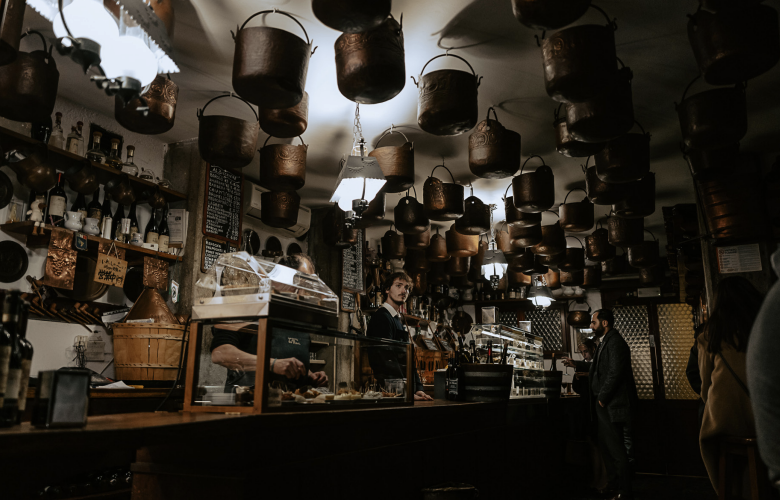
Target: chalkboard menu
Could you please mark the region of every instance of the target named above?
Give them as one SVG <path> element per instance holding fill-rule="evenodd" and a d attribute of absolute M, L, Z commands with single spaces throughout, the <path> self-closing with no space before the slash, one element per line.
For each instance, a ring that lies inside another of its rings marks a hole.
<path fill-rule="evenodd" d="M 217 239 L 231 242 L 237 246 L 240 244 L 240 240 L 242 224 L 242 218 L 243 174 L 239 173 L 217 166 L 209 165 L 207 172 L 203 224 L 203 233 Z"/>
<path fill-rule="evenodd" d="M 357 243 L 353 246 L 343 250 L 342 267 L 342 289 L 348 290 L 354 292 L 360 292 L 364 290 L 363 279 L 363 232 L 361 229 L 358 233 Z"/>
<path fill-rule="evenodd" d="M 341 310 L 347 312 L 356 312 L 356 301 L 355 296 L 353 293 L 346 291 L 342 291 L 341 302 Z"/>
<path fill-rule="evenodd" d="M 228 242 L 215 239 L 214 238 L 204 237 L 202 241 L 201 271 L 204 272 L 211 268 L 221 254 L 230 252 L 234 252 L 238 250 L 238 248 Z"/>

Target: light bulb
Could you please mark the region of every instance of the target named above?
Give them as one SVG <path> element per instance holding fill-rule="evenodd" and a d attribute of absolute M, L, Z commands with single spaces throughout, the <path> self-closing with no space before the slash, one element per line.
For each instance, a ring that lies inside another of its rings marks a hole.
<path fill-rule="evenodd" d="M 118 26 L 115 20 L 103 5 L 102 1 L 94 0 L 75 0 L 63 8 L 63 13 L 73 38 L 84 38 L 89 39 L 101 45 L 101 50 L 109 45 L 118 38 Z M 58 12 L 52 25 L 56 38 L 62 38 L 68 36 L 63 23 L 61 16 Z"/>
<path fill-rule="evenodd" d="M 157 75 L 157 62 L 155 56 L 142 40 L 133 36 L 126 35 L 121 37 L 101 50 L 101 66 L 107 78 L 131 77 L 141 82 L 142 87 L 150 84 Z"/>
<path fill-rule="evenodd" d="M 364 179 L 360 178 L 348 178 L 346 179 L 342 179 L 332 197 L 330 201 L 333 202 L 337 202 L 340 208 L 345 212 L 352 210 L 352 201 L 361 198 L 363 191 L 363 183 Z"/>

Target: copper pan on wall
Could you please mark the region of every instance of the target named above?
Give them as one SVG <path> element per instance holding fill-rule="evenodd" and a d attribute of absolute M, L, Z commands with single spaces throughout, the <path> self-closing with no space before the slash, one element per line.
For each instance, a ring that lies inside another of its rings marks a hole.
<path fill-rule="evenodd" d="M 12 153 L 7 164 L 16 174 L 18 182 L 39 193 L 43 193 L 54 187 L 57 181 L 57 175 L 55 167 L 48 160 L 48 149 L 46 144 L 38 143 L 19 151 L 25 158 L 20 161 L 11 161 L 17 157 Z"/>
<path fill-rule="evenodd" d="M 558 265 L 558 270 L 575 271 L 585 269 L 585 249 L 581 240 L 573 236 L 570 236 L 566 238 L 575 238 L 580 245 L 580 247 L 567 247 L 564 253 L 565 257 Z"/>
<path fill-rule="evenodd" d="M 56 99 L 58 88 L 59 74 L 55 60 L 52 56 L 53 45 L 47 48 L 45 38 L 38 31 L 29 31 L 21 35 L 21 39 L 30 34 L 35 34 L 39 36 L 43 44 L 43 50 L 38 50 L 31 52 L 18 51 L 15 59 L 8 64 L 0 66 L 0 116 L 14 121 L 38 123 L 50 122 Z"/>
<path fill-rule="evenodd" d="M 420 234 L 430 230 L 430 221 L 424 212 L 424 206 L 416 200 L 416 188 L 412 187 L 415 193 L 415 197 L 409 196 L 408 190 L 406 196 L 400 200 L 394 209 L 394 221 L 397 228 L 404 234 Z"/>
<path fill-rule="evenodd" d="M 559 207 L 560 224 L 564 231 L 571 232 L 583 232 L 588 231 L 594 226 L 594 206 L 586 196 L 583 200 L 577 203 L 567 204 L 568 196 L 575 190 L 582 190 L 587 196 L 587 191 L 581 188 L 576 188 L 569 191 L 566 196 L 563 203 Z"/>
<path fill-rule="evenodd" d="M 306 131 L 308 124 L 308 113 L 309 97 L 308 93 L 304 91 L 303 96 L 300 102 L 292 107 L 275 109 L 259 108 L 259 124 L 261 129 L 270 136 L 281 138 L 293 138 L 301 135 Z"/>
<path fill-rule="evenodd" d="M 586 12 L 592 0 L 550 0 L 542 2 L 535 0 L 512 0 L 513 13 L 519 22 L 530 28 L 545 30 L 551 30 L 564 27 L 578 20 Z"/>
<path fill-rule="evenodd" d="M 520 227 L 510 226 L 509 231 L 512 245 L 519 249 L 523 249 L 534 246 L 543 240 L 541 225 L 534 225 L 536 226 Z"/>
<path fill-rule="evenodd" d="M 681 103 L 675 105 L 685 145 L 690 148 L 701 149 L 708 149 L 719 148 L 726 144 L 737 143 L 744 137 L 747 131 L 747 114 L 745 90 L 741 83 L 731 87 L 724 87 L 708 90 L 686 97 L 688 91 L 693 84 L 701 75 L 692 80 L 684 91 Z"/>
<path fill-rule="evenodd" d="M 545 282 L 547 287 L 553 290 L 561 288 L 560 276 L 560 272 L 556 270 L 550 269 L 543 276 Z"/>
<path fill-rule="evenodd" d="M 542 241 L 532 247 L 533 253 L 537 255 L 546 256 L 562 253 L 566 250 L 566 240 L 564 232 L 558 220 L 555 223 L 541 226 L 542 234 Z"/>
<path fill-rule="evenodd" d="M 516 132 L 506 129 L 498 120 L 494 107 L 489 107 L 486 119 L 478 124 L 476 130 L 469 136 L 469 167 L 472 173 L 478 177 L 487 178 L 505 178 L 515 174 L 520 166 L 521 148 L 521 136 Z M 493 111 L 495 120 L 490 120 L 490 111 Z"/>
<path fill-rule="evenodd" d="M 453 54 L 445 53 L 434 57 L 426 63 L 420 73 L 419 82 L 412 78 L 419 90 L 418 107 L 418 124 L 422 130 L 435 135 L 446 136 L 461 134 L 471 129 L 476 125 L 478 118 L 478 88 L 481 78 L 477 76 L 470 64 L 463 58 Z M 454 57 L 468 64 L 471 73 L 458 70 L 438 70 L 424 75 L 425 68 L 434 60 L 446 56 Z"/>
<path fill-rule="evenodd" d="M 425 250 L 407 249 L 403 267 L 407 272 L 412 271 L 428 271 L 430 268 L 430 263 L 427 259 Z"/>
<path fill-rule="evenodd" d="M 137 109 L 145 104 L 139 99 L 134 99 L 126 105 L 119 95 L 115 97 L 114 113 L 116 121 L 126 129 L 137 133 L 149 135 L 161 134 L 168 131 L 174 126 L 176 106 L 178 95 L 178 85 L 168 77 L 158 74 L 149 87 L 142 95 L 148 109 L 145 115 Z"/>
<path fill-rule="evenodd" d="M 136 196 L 131 184 L 130 183 L 128 174 L 124 174 L 113 178 L 105 184 L 105 192 L 111 196 L 111 199 L 122 205 L 129 205 L 136 201 Z"/>
<path fill-rule="evenodd" d="M 571 327 L 580 328 L 585 328 L 589 326 L 591 322 L 591 306 L 586 302 L 584 303 L 588 306 L 587 310 L 572 310 L 573 306 L 569 310 L 567 314 L 567 322 Z"/>
<path fill-rule="evenodd" d="M 549 268 L 559 268 L 561 263 L 565 262 L 566 258 L 566 252 L 562 252 L 562 253 L 545 256 L 539 255 L 536 256 L 536 262 Z"/>
<path fill-rule="evenodd" d="M 698 149 L 682 147 L 683 155 L 689 166 L 691 173 L 694 178 L 716 175 L 733 170 L 738 165 L 739 147 L 739 143 L 731 143 L 715 148 L 702 150 Z"/>
<path fill-rule="evenodd" d="M 395 193 L 405 191 L 413 187 L 415 171 L 414 166 L 414 146 L 403 133 L 399 131 L 395 131 L 392 125 L 390 130 L 382 135 L 369 155 L 376 158 L 382 171 L 385 176 L 386 180 L 383 190 L 389 193 Z M 400 146 L 387 146 L 379 147 L 379 144 L 388 134 L 398 133 L 402 135 L 406 142 Z"/>
<path fill-rule="evenodd" d="M 470 257 L 454 257 L 448 261 L 446 269 L 448 275 L 452 277 L 459 277 L 468 275 Z"/>
<path fill-rule="evenodd" d="M 581 286 L 584 281 L 584 271 L 581 269 L 570 271 L 560 270 L 560 282 L 562 286 Z"/>
<path fill-rule="evenodd" d="M 532 273 L 535 267 L 535 260 L 536 256 L 531 252 L 530 248 L 526 248 L 524 251 L 511 256 L 508 260 L 508 268 L 514 271 L 518 271 L 526 273 Z"/>
<path fill-rule="evenodd" d="M 301 144 L 297 146 L 292 144 L 274 144 L 268 145 L 269 136 L 259 151 L 260 157 L 259 184 L 269 190 L 284 191 L 293 191 L 302 188 L 305 184 L 306 164 L 308 147 L 299 136 Z"/>
<path fill-rule="evenodd" d="M 487 241 L 480 239 L 478 242 L 478 249 L 476 254 L 470 258 L 470 275 L 474 275 L 474 282 L 481 276 L 481 267 L 484 263 L 484 257 L 489 245 Z"/>
<path fill-rule="evenodd" d="M 432 170 L 430 175 L 424 184 L 423 193 L 425 213 L 426 217 L 432 220 L 441 221 L 454 220 L 464 215 L 464 187 L 455 182 L 454 177 L 449 169 L 443 165 L 438 165 Z M 445 168 L 450 174 L 453 183 L 446 183 L 433 176 L 435 170 L 440 167 Z"/>
<path fill-rule="evenodd" d="M 574 139 L 584 142 L 601 143 L 608 141 L 628 132 L 632 128 L 634 121 L 633 105 L 631 85 L 633 74 L 629 68 L 624 67 L 611 77 L 603 92 L 588 101 L 566 104 L 566 116 L 567 130 Z"/>
<path fill-rule="evenodd" d="M 617 255 L 611 259 L 601 262 L 601 267 L 602 273 L 608 276 L 614 276 L 619 275 L 625 272 L 627 264 L 625 254 Z"/>
<path fill-rule="evenodd" d="M 511 236 L 507 230 L 499 229 L 495 232 L 496 247 L 506 256 L 512 256 L 522 251 L 513 245 L 512 244 Z"/>
<path fill-rule="evenodd" d="M 360 33 L 379 27 L 391 12 L 391 0 L 376 0 L 368 2 L 364 0 L 312 0 L 312 10 L 317 19 L 325 25 L 335 30 L 345 33 Z"/>
<path fill-rule="evenodd" d="M 199 152 L 203 160 L 213 165 L 230 168 L 241 168 L 247 166 L 254 158 L 259 130 L 258 121 L 251 122 L 229 116 L 217 115 L 204 116 L 205 109 L 213 101 L 226 97 L 233 97 L 246 103 L 253 113 L 257 121 L 257 114 L 253 107 L 245 100 L 231 93 L 215 97 L 207 102 L 205 106 L 197 111 L 199 123 L 198 146 Z"/>
<path fill-rule="evenodd" d="M 84 159 L 74 164 L 65 169 L 64 176 L 70 188 L 77 193 L 82 194 L 93 194 L 99 186 L 96 176 L 92 168 L 91 161 Z"/>
<path fill-rule="evenodd" d="M 512 182 L 513 194 L 513 200 L 516 208 L 524 212 L 529 212 L 533 213 L 542 212 L 549 209 L 553 206 L 555 201 L 554 180 L 554 176 L 551 168 L 544 163 L 544 159 L 541 156 L 533 155 L 524 162 L 519 175 L 513 178 Z M 542 165 L 537 168 L 534 172 L 523 173 L 524 167 L 531 158 L 538 158 L 542 160 Z"/>

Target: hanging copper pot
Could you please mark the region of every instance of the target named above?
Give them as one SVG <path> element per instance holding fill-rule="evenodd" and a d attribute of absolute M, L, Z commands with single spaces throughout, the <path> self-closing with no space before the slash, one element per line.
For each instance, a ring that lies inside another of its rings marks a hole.
<path fill-rule="evenodd" d="M 464 276 L 451 276 L 450 282 L 450 286 L 461 290 L 470 289 L 475 286 L 475 282 L 470 279 L 470 267 L 468 271 Z"/>
<path fill-rule="evenodd" d="M 609 234 L 607 230 L 602 227 L 597 229 L 590 235 L 585 238 L 585 255 L 588 260 L 596 262 L 602 262 L 613 258 L 616 253 L 616 247 L 609 243 Z"/>
<path fill-rule="evenodd" d="M 611 205 L 625 199 L 628 194 L 626 189 L 619 184 L 615 184 L 607 183 L 599 179 L 596 170 L 596 166 L 587 167 L 587 161 L 584 169 L 586 180 L 586 190 L 588 198 L 592 203 L 600 205 Z"/>
<path fill-rule="evenodd" d="M 651 172 L 646 175 L 643 179 L 627 184 L 623 185 L 628 192 L 628 196 L 623 200 L 617 203 L 613 206 L 613 210 L 616 216 L 626 218 L 642 218 L 647 217 L 653 214 L 655 210 L 655 174 Z"/>
<path fill-rule="evenodd" d="M 52 161 L 48 161 L 49 153 L 46 144 L 40 143 L 36 143 L 24 148 L 17 152 L 25 157 L 20 161 L 12 161 L 18 158 L 17 154 L 11 153 L 6 164 L 16 173 L 18 182 L 39 193 L 44 193 L 55 186 L 57 182 L 57 173 Z"/>
<path fill-rule="evenodd" d="M 561 253 L 552 255 L 544 256 L 540 255 L 536 256 L 536 263 L 540 264 L 549 268 L 558 268 L 560 264 L 566 260 L 566 252 Z"/>
<path fill-rule="evenodd" d="M 418 111 L 418 124 L 422 130 L 432 134 L 445 136 L 461 134 L 471 129 L 476 125 L 478 118 L 478 108 L 477 95 L 481 77 L 478 77 L 469 63 L 461 57 L 453 54 L 446 53 L 434 57 L 425 64 L 419 76 L 419 82 L 412 78 L 419 90 Z M 454 57 L 461 60 L 467 64 L 471 70 L 471 74 L 458 70 L 438 70 L 424 75 L 425 69 L 430 62 L 444 56 Z"/>
<path fill-rule="evenodd" d="M 432 220 L 441 221 L 454 220 L 464 215 L 464 187 L 455 183 L 454 177 L 449 169 L 443 165 L 437 165 L 433 170 L 423 186 L 425 215 Z M 452 183 L 445 183 L 433 176 L 435 170 L 440 167 L 445 168 L 450 174 L 452 179 Z"/>
<path fill-rule="evenodd" d="M 601 272 L 602 272 L 600 263 L 595 265 L 590 265 L 585 267 L 583 271 L 583 282 L 581 287 L 585 289 L 590 289 L 599 288 L 601 285 Z"/>
<path fill-rule="evenodd" d="M 695 178 L 706 176 L 719 175 L 733 170 L 738 163 L 739 147 L 739 143 L 732 143 L 716 148 L 703 150 L 683 147 L 683 155 L 687 162 L 692 175 Z"/>
<path fill-rule="evenodd" d="M 659 285 L 665 278 L 663 269 L 659 266 L 649 268 L 641 269 L 639 271 L 639 279 L 640 287 L 650 287 Z"/>
<path fill-rule="evenodd" d="M 447 262 L 446 270 L 447 274 L 451 277 L 459 277 L 468 275 L 470 257 L 454 257 Z"/>
<path fill-rule="evenodd" d="M 199 122 L 198 148 L 202 159 L 210 164 L 228 168 L 241 168 L 247 166 L 254 158 L 259 130 L 258 121 L 251 122 L 232 117 L 220 115 L 203 116 L 203 114 L 207 106 L 213 101 L 226 97 L 234 97 L 246 103 L 257 119 L 257 114 L 252 106 L 245 100 L 232 94 L 225 94 L 214 98 L 207 102 L 203 109 L 198 109 L 197 114 Z"/>
<path fill-rule="evenodd" d="M 573 191 L 578 189 L 584 191 L 587 196 L 587 191 L 581 188 L 574 188 L 567 193 L 563 203 L 559 208 L 559 214 L 561 227 L 568 232 L 583 232 L 588 231 L 594 226 L 594 206 L 586 196 L 581 202 L 569 204 L 566 203 L 569 194 Z"/>
<path fill-rule="evenodd" d="M 387 231 L 380 241 L 383 249 L 383 256 L 387 259 L 402 259 L 408 254 L 403 235 L 392 230 L 392 223 L 391 225 L 391 229 Z"/>
<path fill-rule="evenodd" d="M 641 269 L 649 268 L 658 265 L 660 249 L 658 240 L 655 237 L 652 232 L 645 230 L 653 237 L 653 241 L 644 241 L 640 244 L 628 248 L 628 264 L 633 267 Z"/>
<path fill-rule="evenodd" d="M 530 28 L 545 30 L 551 30 L 564 27 L 578 20 L 586 11 L 590 5 L 591 0 L 548 0 L 544 1 L 532 0 L 512 0 L 513 13 L 519 22 Z"/>
<path fill-rule="evenodd" d="M 427 248 L 430 244 L 431 240 L 431 236 L 430 227 L 422 233 L 416 234 L 404 234 L 404 241 L 407 248 L 418 249 L 423 249 Z"/>
<path fill-rule="evenodd" d="M 445 262 L 451 259 L 447 251 L 447 243 L 445 237 L 439 234 L 439 229 L 437 226 L 436 230 L 436 234 L 431 237 L 430 244 L 427 248 L 426 253 L 427 259 L 432 262 Z"/>
<path fill-rule="evenodd" d="M 16 58 L 18 54 L 19 44 L 22 33 L 26 2 L 23 0 L 7 0 L 1 3 L 2 13 L 0 13 L 0 66 L 12 63 Z"/>
<path fill-rule="evenodd" d="M 554 176 L 551 168 L 544 163 L 544 159 L 541 156 L 533 155 L 524 162 L 519 175 L 513 178 L 512 182 L 513 194 L 513 200 L 515 207 L 524 212 L 537 213 L 550 209 L 554 204 L 555 200 L 554 181 Z M 533 172 L 523 174 L 523 170 L 528 161 L 535 157 L 542 160 L 542 165 Z"/>
<path fill-rule="evenodd" d="M 594 156 L 596 172 L 600 180 L 611 184 L 632 182 L 641 179 L 650 171 L 650 135 L 642 130 L 642 134 L 634 133 L 628 133 L 607 142 L 603 149 Z"/>
<path fill-rule="evenodd" d="M 581 286 L 584 281 L 584 270 L 576 270 L 570 271 L 560 270 L 560 282 L 562 286 L 570 286 L 568 287 Z"/>
<path fill-rule="evenodd" d="M 734 9 L 715 13 L 700 9 L 688 19 L 688 38 L 693 50 L 699 68 L 706 82 L 712 85 L 724 85 L 747 81 L 771 69 L 780 59 L 780 28 L 777 11 L 769 6 L 757 3 L 745 2 L 742 8 Z"/>
<path fill-rule="evenodd" d="M 53 45 L 47 48 L 45 38 L 37 31 L 28 31 L 19 38 L 23 38 L 29 34 L 37 34 L 43 42 L 43 50 L 28 52 L 18 51 L 15 59 L 8 64 L 0 66 L 0 116 L 14 121 L 40 123 L 50 122 L 56 99 L 58 87 L 59 74 L 55 60 L 52 56 Z"/>
<path fill-rule="evenodd" d="M 469 138 L 469 167 L 472 173 L 478 177 L 487 178 L 504 178 L 514 175 L 520 166 L 521 137 L 519 133 L 506 129 L 498 120 L 494 108 L 490 106 L 486 119 L 478 124 L 475 131 Z M 490 120 L 490 111 L 493 111 L 495 120 Z"/>
<path fill-rule="evenodd" d="M 93 193 L 100 187 L 94 171 L 92 167 L 92 163 L 86 159 L 71 164 L 64 172 L 64 176 L 68 183 L 70 189 L 80 194 L 89 194 Z"/>
<path fill-rule="evenodd" d="M 473 195 L 473 189 L 472 187 L 470 197 L 465 200 L 464 205 L 464 215 L 455 221 L 455 226 L 459 233 L 469 235 L 478 235 L 487 233 L 490 229 L 490 206 L 485 204 L 478 198 Z"/>
<path fill-rule="evenodd" d="M 395 131 L 392 125 L 390 130 L 382 135 L 369 155 L 376 158 L 382 171 L 385 176 L 386 180 L 383 190 L 389 193 L 395 193 L 404 191 L 409 189 L 413 186 L 415 173 L 414 166 L 414 148 L 413 143 L 409 142 L 405 134 L 399 131 Z M 389 146 L 379 147 L 379 144 L 384 137 L 394 133 L 398 133 L 402 135 L 406 142 L 401 146 Z"/>
<path fill-rule="evenodd" d="M 577 238 L 573 236 L 569 236 L 566 238 L 575 238 L 580 245 L 580 247 L 566 247 L 563 260 L 558 265 L 558 270 L 575 271 L 585 269 L 585 248 L 581 241 Z"/>
<path fill-rule="evenodd" d="M 303 187 L 305 183 L 305 177 L 307 153 L 308 147 L 299 136 L 302 145 L 297 146 L 290 144 L 274 144 L 268 145 L 269 136 L 259 151 L 260 155 L 260 175 L 259 184 L 269 190 L 284 191 L 290 191 L 297 190 Z"/>
<path fill-rule="evenodd" d="M 415 193 L 415 197 L 411 197 L 407 190 L 407 196 L 401 199 L 398 204 L 394 209 L 394 221 L 397 228 L 404 234 L 420 234 L 430 230 L 430 220 L 425 216 L 423 205 L 418 202 L 416 198 L 416 190 L 413 186 Z"/>
<path fill-rule="evenodd" d="M 111 199 L 121 205 L 129 205 L 136 201 L 136 196 L 131 184 L 130 183 L 128 174 L 122 174 L 109 180 L 105 185 L 105 192 L 111 196 Z"/>
<path fill-rule="evenodd" d="M 541 226 L 542 236 L 542 241 L 532 247 L 532 251 L 537 255 L 547 256 L 562 253 L 566 250 L 566 237 L 558 220 L 555 223 Z"/>
<path fill-rule="evenodd" d="M 400 93 L 405 84 L 404 39 L 402 25 L 389 14 L 380 25 L 372 29 L 358 33 L 344 33 L 336 40 L 335 49 L 336 70 L 338 87 L 342 95 L 352 101 L 364 104 L 374 104 L 388 101 Z"/>
<path fill-rule="evenodd" d="M 148 108 L 145 116 L 137 110 L 144 105 L 140 99 L 134 99 L 126 105 L 120 96 L 116 96 L 114 110 L 116 121 L 125 128 L 133 132 L 149 135 L 161 134 L 170 130 L 174 125 L 179 86 L 168 77 L 158 74 L 149 87 L 147 91 L 142 94 Z"/>
<path fill-rule="evenodd" d="M 301 135 L 306 131 L 308 123 L 308 111 L 309 97 L 308 93 L 304 91 L 303 96 L 300 102 L 292 107 L 275 109 L 259 108 L 259 124 L 261 129 L 270 136 L 281 138 L 293 138 Z"/>
<path fill-rule="evenodd" d="M 608 260 L 601 262 L 601 269 L 603 274 L 610 276 L 614 276 L 619 275 L 625 272 L 627 266 L 625 253 L 621 255 L 616 255 L 616 256 Z"/>
<path fill-rule="evenodd" d="M 708 230 L 712 235 L 716 244 L 737 240 L 757 238 L 768 236 L 768 231 L 764 224 L 764 212 L 760 204 L 760 190 L 757 180 L 753 175 L 738 174 L 733 172 L 705 179 L 697 179 L 696 183 Z"/>
<path fill-rule="evenodd" d="M 561 289 L 560 272 L 549 268 L 548 272 L 543 275 L 544 283 L 545 281 L 546 286 L 552 290 Z"/>
<path fill-rule="evenodd" d="M 410 249 L 406 249 L 406 255 L 404 259 L 404 269 L 408 271 L 428 271 L 430 268 L 430 264 L 427 259 L 425 250 Z"/>
<path fill-rule="evenodd" d="M 632 128 L 634 121 L 631 81 L 633 76 L 629 68 L 623 67 L 616 74 L 612 75 L 603 92 L 587 101 L 569 104 L 566 105 L 566 118 L 567 128 L 571 136 L 578 141 L 593 143 L 603 143 L 626 133 Z"/>
<path fill-rule="evenodd" d="M 532 273 L 535 267 L 535 255 L 528 247 L 524 251 L 511 255 L 508 261 L 508 268 L 514 271 L 518 271 L 526 273 Z"/>
<path fill-rule="evenodd" d="M 573 310 L 574 305 L 569 310 L 567 314 L 567 322 L 569 326 L 576 328 L 585 328 L 591 325 L 591 306 L 586 302 L 584 303 L 588 306 L 587 310 Z"/>
<path fill-rule="evenodd" d="M 507 230 L 500 229 L 496 231 L 495 235 L 496 245 L 499 250 L 506 256 L 512 256 L 522 251 L 513 245 L 512 244 L 511 236 Z"/>
<path fill-rule="evenodd" d="M 544 276 L 550 271 L 549 267 L 542 263 L 543 257 L 539 255 L 535 255 L 535 262 L 533 271 L 529 274 L 535 275 Z"/>
<path fill-rule="evenodd" d="M 509 231 L 512 245 L 519 249 L 523 249 L 534 246 L 542 241 L 542 230 L 541 225 L 537 225 L 533 226 L 521 227 L 514 226 L 510 226 Z"/>
<path fill-rule="evenodd" d="M 469 257 L 477 254 L 479 246 L 479 235 L 465 235 L 458 232 L 454 223 L 449 230 L 445 232 L 447 248 L 447 253 L 453 257 Z"/>
<path fill-rule="evenodd" d="M 542 53 L 544 68 L 545 87 L 548 95 L 558 102 L 580 102 L 590 99 L 603 92 L 610 78 L 617 70 L 614 32 L 617 27 L 602 10 L 607 19 L 607 26 L 589 24 L 563 29 L 542 41 Z"/>
<path fill-rule="evenodd" d="M 514 196 L 505 197 L 512 184 L 510 184 L 505 191 L 503 199 L 505 207 L 506 221 L 508 227 L 525 227 L 536 226 L 541 223 L 541 212 L 537 213 L 533 213 L 523 212 L 514 205 Z"/>
<path fill-rule="evenodd" d="M 428 276 L 427 278 L 429 285 L 448 285 L 450 280 L 450 276 L 447 272 L 447 263 L 443 262 L 434 262 L 430 264 L 430 269 L 428 272 Z"/>
<path fill-rule="evenodd" d="M 507 274 L 510 284 L 514 285 L 527 286 L 531 286 L 533 283 L 533 279 L 531 275 L 518 271 L 508 269 Z"/>
<path fill-rule="evenodd" d="M 386 210 L 386 193 L 380 190 L 380 191 L 369 204 L 366 210 L 362 214 L 360 219 L 355 223 L 355 227 L 359 229 L 364 229 L 378 224 L 384 221 Z"/>
<path fill-rule="evenodd" d="M 297 224 L 300 205 L 300 196 L 294 191 L 289 192 L 279 191 L 270 191 L 261 193 L 261 221 L 268 226 L 278 228 L 289 228 Z"/>
<path fill-rule="evenodd" d="M 323 221 L 323 227 L 325 228 L 323 232 L 325 243 L 338 249 L 346 249 L 356 244 L 360 230 L 356 228 L 347 229 L 345 222 L 345 212 L 340 209 L 336 203 L 327 213 Z M 261 209 L 263 199 L 261 194 Z"/>
<path fill-rule="evenodd" d="M 361 33 L 375 28 L 381 25 L 390 14 L 391 0 L 377 0 L 369 2 L 362 0 L 312 0 L 312 10 L 317 19 L 328 27 L 344 33 Z"/>
<path fill-rule="evenodd" d="M 703 149 L 712 149 L 739 142 L 745 135 L 747 131 L 747 115 L 745 91 L 742 85 L 738 84 L 734 87 L 720 88 L 704 91 L 686 98 L 687 93 L 691 86 L 700 76 L 696 76 L 685 90 L 681 103 L 675 106 L 677 111 L 684 143 L 688 148 Z"/>
<path fill-rule="evenodd" d="M 629 219 L 612 216 L 608 218 L 609 243 L 614 246 L 626 248 L 639 244 L 643 241 L 644 229 L 644 223 L 643 219 Z"/>
<path fill-rule="evenodd" d="M 412 287 L 411 296 L 421 296 L 425 294 L 427 290 L 427 272 L 423 271 L 417 271 L 409 274 L 412 279 Z"/>
<path fill-rule="evenodd" d="M 556 149 L 558 153 L 568 157 L 587 157 L 596 154 L 604 147 L 604 143 L 596 142 L 592 143 L 580 141 L 573 138 L 569 132 L 566 122 L 566 116 L 559 116 L 560 109 L 563 104 L 562 102 L 556 110 L 554 114 L 555 119 L 553 124 L 556 135 Z"/>
<path fill-rule="evenodd" d="M 473 277 L 475 282 L 481 275 L 481 268 L 484 263 L 484 258 L 489 245 L 488 242 L 483 240 L 479 236 L 480 240 L 478 242 L 477 253 L 471 257 L 470 262 L 470 271 L 469 275 Z"/>

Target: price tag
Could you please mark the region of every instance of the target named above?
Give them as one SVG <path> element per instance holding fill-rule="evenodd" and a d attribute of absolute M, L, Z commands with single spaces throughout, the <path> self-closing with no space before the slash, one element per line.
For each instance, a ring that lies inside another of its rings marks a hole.
<path fill-rule="evenodd" d="M 123 286 L 127 268 L 127 261 L 125 261 L 109 255 L 99 254 L 94 277 L 94 281 L 100 283 L 119 287 Z"/>

